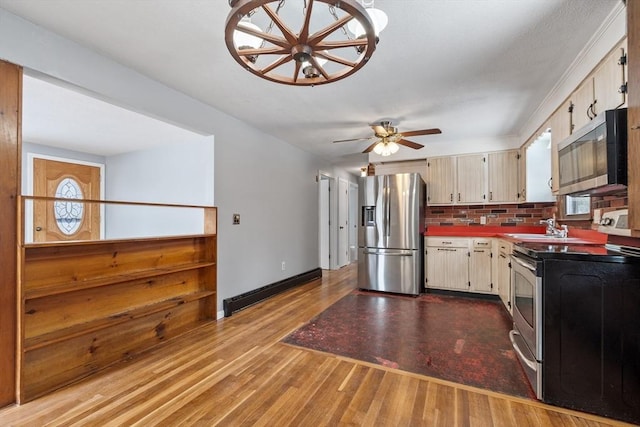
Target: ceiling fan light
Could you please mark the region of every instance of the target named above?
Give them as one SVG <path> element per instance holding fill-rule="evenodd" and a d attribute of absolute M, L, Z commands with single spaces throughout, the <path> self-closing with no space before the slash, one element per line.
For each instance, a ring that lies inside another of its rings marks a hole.
<path fill-rule="evenodd" d="M 380 155 L 384 155 L 382 154 L 385 147 L 385 144 L 382 142 L 378 142 L 380 143 L 376 144 L 373 150 L 376 154 Z"/>
<path fill-rule="evenodd" d="M 253 35 L 245 33 L 241 31 L 235 30 L 233 36 L 234 43 L 238 50 L 247 49 L 257 49 L 262 45 L 263 39 Z M 256 31 L 262 31 L 259 27 L 247 19 L 243 19 L 238 23 L 238 27 L 242 27 L 249 28 Z"/>
<path fill-rule="evenodd" d="M 387 146 L 390 152 L 390 154 L 393 154 L 399 151 L 399 145 L 395 142 L 392 141 L 388 143 Z"/>

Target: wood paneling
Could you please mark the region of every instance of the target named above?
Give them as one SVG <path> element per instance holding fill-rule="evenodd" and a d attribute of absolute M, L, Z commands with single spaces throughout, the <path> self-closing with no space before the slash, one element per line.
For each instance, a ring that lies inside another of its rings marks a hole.
<path fill-rule="evenodd" d="M 23 330 L 20 344 L 21 366 L 19 402 L 29 401 L 188 331 L 216 318 L 216 264 L 217 252 L 215 235 L 201 235 L 126 240 L 43 243 L 28 244 L 24 248 L 22 291 L 23 307 L 21 311 Z M 216 222 L 214 212 L 208 215 L 208 221 Z"/>
<path fill-rule="evenodd" d="M 628 62 L 628 124 L 629 128 L 628 137 L 628 189 L 630 226 L 634 231 L 634 236 L 640 237 L 640 0 L 627 0 Z"/>
<path fill-rule="evenodd" d="M 0 60 L 0 408 L 15 401 L 15 365 L 16 342 L 17 260 L 17 197 L 19 193 L 20 160 L 22 69 L 15 65 Z"/>
<path fill-rule="evenodd" d="M 26 404 L 0 410 L 0 424 L 19 426 L 60 425 L 108 425 L 173 426 L 212 425 L 335 426 L 339 425 L 412 426 L 510 426 L 519 425 L 542 426 L 581 426 L 602 427 L 623 424 L 604 418 L 550 406 L 537 402 L 439 380 L 378 365 L 296 347 L 279 342 L 282 338 L 356 288 L 356 266 L 352 265 L 336 271 L 326 271 L 322 278 L 293 289 L 220 320 L 180 336 L 73 385 Z"/>

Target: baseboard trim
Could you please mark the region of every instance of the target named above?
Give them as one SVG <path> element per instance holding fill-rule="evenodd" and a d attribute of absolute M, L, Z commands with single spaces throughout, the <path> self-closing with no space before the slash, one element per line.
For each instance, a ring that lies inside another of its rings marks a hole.
<path fill-rule="evenodd" d="M 235 312 L 262 301 L 287 290 L 315 279 L 322 277 L 322 271 L 319 267 L 307 272 L 299 274 L 245 293 L 237 296 L 225 299 L 223 301 L 224 316 L 229 317 Z"/>

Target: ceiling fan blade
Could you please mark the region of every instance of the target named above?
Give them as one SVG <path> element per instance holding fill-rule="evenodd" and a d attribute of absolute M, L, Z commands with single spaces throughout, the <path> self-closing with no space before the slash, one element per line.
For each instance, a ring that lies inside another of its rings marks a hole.
<path fill-rule="evenodd" d="M 371 127 L 376 135 L 377 136 L 381 137 L 385 137 L 389 135 L 389 134 L 388 130 L 384 127 L 380 125 L 372 125 Z"/>
<path fill-rule="evenodd" d="M 420 149 L 424 147 L 424 145 L 420 144 L 404 139 L 399 139 L 401 140 L 396 141 L 396 143 L 402 145 L 415 149 Z"/>
<path fill-rule="evenodd" d="M 368 147 L 361 153 L 365 154 L 371 152 L 374 148 L 379 142 L 380 141 L 376 141 Z"/>
<path fill-rule="evenodd" d="M 442 133 L 440 129 L 436 128 L 431 128 L 433 129 L 416 130 L 416 131 L 401 132 L 403 136 L 418 136 L 423 135 L 440 134 Z"/>
<path fill-rule="evenodd" d="M 351 142 L 354 141 L 369 140 L 373 138 L 374 137 L 368 137 L 366 138 L 358 138 L 350 139 L 338 140 L 334 140 L 333 143 Z"/>

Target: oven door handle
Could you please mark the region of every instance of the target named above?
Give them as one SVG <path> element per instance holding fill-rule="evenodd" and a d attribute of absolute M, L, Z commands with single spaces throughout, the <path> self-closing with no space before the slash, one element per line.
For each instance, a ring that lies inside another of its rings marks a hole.
<path fill-rule="evenodd" d="M 532 361 L 525 356 L 515 341 L 515 335 L 521 335 L 520 333 L 512 329 L 509 333 L 509 338 L 511 342 L 514 349 L 521 360 L 531 369 L 535 372 L 537 369 L 537 365 L 535 361 Z"/>
<path fill-rule="evenodd" d="M 531 271 L 535 272 L 536 270 L 535 266 L 533 266 L 525 262 L 514 256 L 511 256 L 512 259 L 517 263 L 523 267 Z"/>

